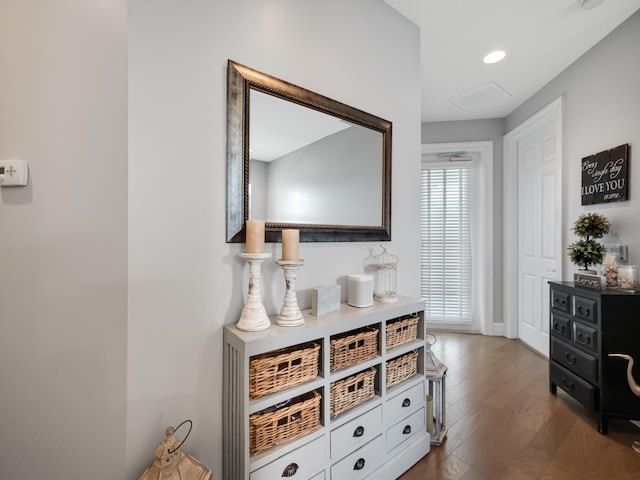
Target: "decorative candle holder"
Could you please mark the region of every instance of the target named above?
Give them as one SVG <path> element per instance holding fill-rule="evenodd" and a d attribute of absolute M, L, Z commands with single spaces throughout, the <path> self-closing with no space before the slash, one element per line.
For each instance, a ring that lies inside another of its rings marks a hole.
<path fill-rule="evenodd" d="M 431 444 L 436 445 L 441 445 L 447 434 L 446 419 L 446 380 L 447 366 L 440 361 L 431 350 L 437 339 L 435 335 L 426 333 L 426 358 L 425 375 L 428 383 L 427 406 L 427 428 L 431 436 Z M 433 342 L 429 342 L 429 336 L 433 337 Z"/>
<path fill-rule="evenodd" d="M 249 264 L 249 279 L 247 299 L 240 318 L 236 325 L 239 330 L 248 331 L 260 331 L 268 328 L 271 324 L 264 307 L 262 303 L 260 285 L 261 266 L 263 261 L 271 257 L 272 253 L 239 253 L 240 257 L 246 260 Z"/>
<path fill-rule="evenodd" d="M 303 259 L 295 260 L 284 260 L 280 259 L 275 261 L 282 268 L 284 273 L 286 286 L 283 304 L 280 312 L 277 318 L 276 323 L 281 326 L 290 327 L 302 325 L 305 321 L 297 302 L 295 287 L 295 282 L 297 278 L 297 272 L 305 263 Z"/>

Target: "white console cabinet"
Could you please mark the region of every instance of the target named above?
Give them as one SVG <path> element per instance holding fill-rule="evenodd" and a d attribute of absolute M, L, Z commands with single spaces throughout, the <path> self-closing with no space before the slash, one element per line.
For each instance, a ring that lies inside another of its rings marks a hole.
<path fill-rule="evenodd" d="M 272 480 L 283 478 L 298 480 L 388 480 L 397 478 L 430 451 L 430 439 L 426 428 L 425 405 L 425 342 L 424 301 L 400 296 L 395 303 L 374 302 L 372 307 L 358 308 L 343 303 L 339 311 L 318 317 L 312 316 L 309 310 L 303 312 L 305 324 L 297 327 L 281 327 L 274 324 L 268 329 L 260 332 L 245 332 L 228 325 L 224 331 L 223 453 L 224 465 L 222 478 L 226 480 Z M 250 415 L 309 392 L 320 393 L 320 428 L 302 437 L 263 450 L 251 455 L 249 443 Z M 254 399 L 249 396 L 249 366 L 251 357 L 308 342 L 320 344 L 318 376 L 303 383 Z M 378 328 L 378 346 L 376 356 L 331 372 L 330 351 L 332 338 L 365 327 Z M 374 396 L 358 405 L 331 417 L 331 384 L 370 368 L 375 368 Z M 386 348 L 386 323 L 413 314 L 418 317 L 417 338 L 392 348 Z M 387 362 L 417 351 L 416 372 L 396 385 L 387 387 Z"/>

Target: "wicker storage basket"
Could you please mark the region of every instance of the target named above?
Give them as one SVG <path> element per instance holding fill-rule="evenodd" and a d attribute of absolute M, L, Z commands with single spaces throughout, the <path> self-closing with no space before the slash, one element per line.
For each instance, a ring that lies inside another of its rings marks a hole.
<path fill-rule="evenodd" d="M 250 455 L 253 455 L 265 449 L 303 436 L 321 428 L 320 417 L 321 396 L 317 391 L 312 391 L 281 404 L 250 415 L 249 440 Z"/>
<path fill-rule="evenodd" d="M 320 345 L 312 342 L 302 344 L 254 356 L 250 358 L 249 375 L 249 396 L 253 399 L 297 385 L 313 379 L 317 377 L 319 368 L 319 353 Z"/>
<path fill-rule="evenodd" d="M 371 398 L 375 395 L 375 390 L 374 383 L 376 372 L 375 366 L 339 381 L 333 382 L 330 387 L 330 395 L 331 399 L 330 412 L 331 416 L 334 417 L 341 413 L 362 403 Z"/>
<path fill-rule="evenodd" d="M 417 351 L 413 351 L 386 362 L 386 386 L 390 387 L 407 379 L 417 373 L 417 361 L 418 353 Z"/>
<path fill-rule="evenodd" d="M 417 337 L 418 316 L 410 316 L 401 319 L 390 321 L 386 324 L 386 345 L 387 349 L 391 348 L 416 339 Z"/>
<path fill-rule="evenodd" d="M 378 329 L 373 327 L 366 327 L 361 329 L 349 332 L 332 337 L 330 342 L 331 350 L 330 354 L 331 370 L 335 370 L 356 364 L 377 355 L 378 351 Z"/>

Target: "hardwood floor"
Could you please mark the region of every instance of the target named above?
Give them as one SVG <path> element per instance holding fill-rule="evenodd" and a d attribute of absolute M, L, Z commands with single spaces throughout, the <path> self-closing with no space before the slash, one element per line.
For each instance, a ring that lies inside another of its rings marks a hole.
<path fill-rule="evenodd" d="M 640 456 L 631 449 L 632 442 L 640 439 L 640 429 L 628 421 L 610 420 L 609 435 L 598 434 L 596 427 L 596 417 L 560 389 L 556 397 L 548 392 L 548 361 L 516 340 L 467 334 L 437 333 L 437 341 L 432 350 L 440 360 L 448 366 L 446 396 L 447 410 L 446 415 L 447 437 L 441 446 L 432 446 L 431 452 L 399 479 L 404 480 L 523 480 L 640 479 Z"/>

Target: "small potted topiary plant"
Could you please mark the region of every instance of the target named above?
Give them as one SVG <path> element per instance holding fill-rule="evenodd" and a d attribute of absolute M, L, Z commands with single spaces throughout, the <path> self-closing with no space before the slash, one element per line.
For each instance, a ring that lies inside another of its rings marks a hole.
<path fill-rule="evenodd" d="M 602 237 L 609 232 L 610 226 L 609 220 L 603 215 L 596 213 L 588 213 L 580 216 L 576 221 L 572 230 L 581 239 L 571 243 L 568 247 L 570 261 L 582 268 L 584 273 L 596 273 L 588 270 L 590 265 L 596 265 L 602 262 L 602 257 L 604 253 L 604 247 L 596 240 Z"/>

